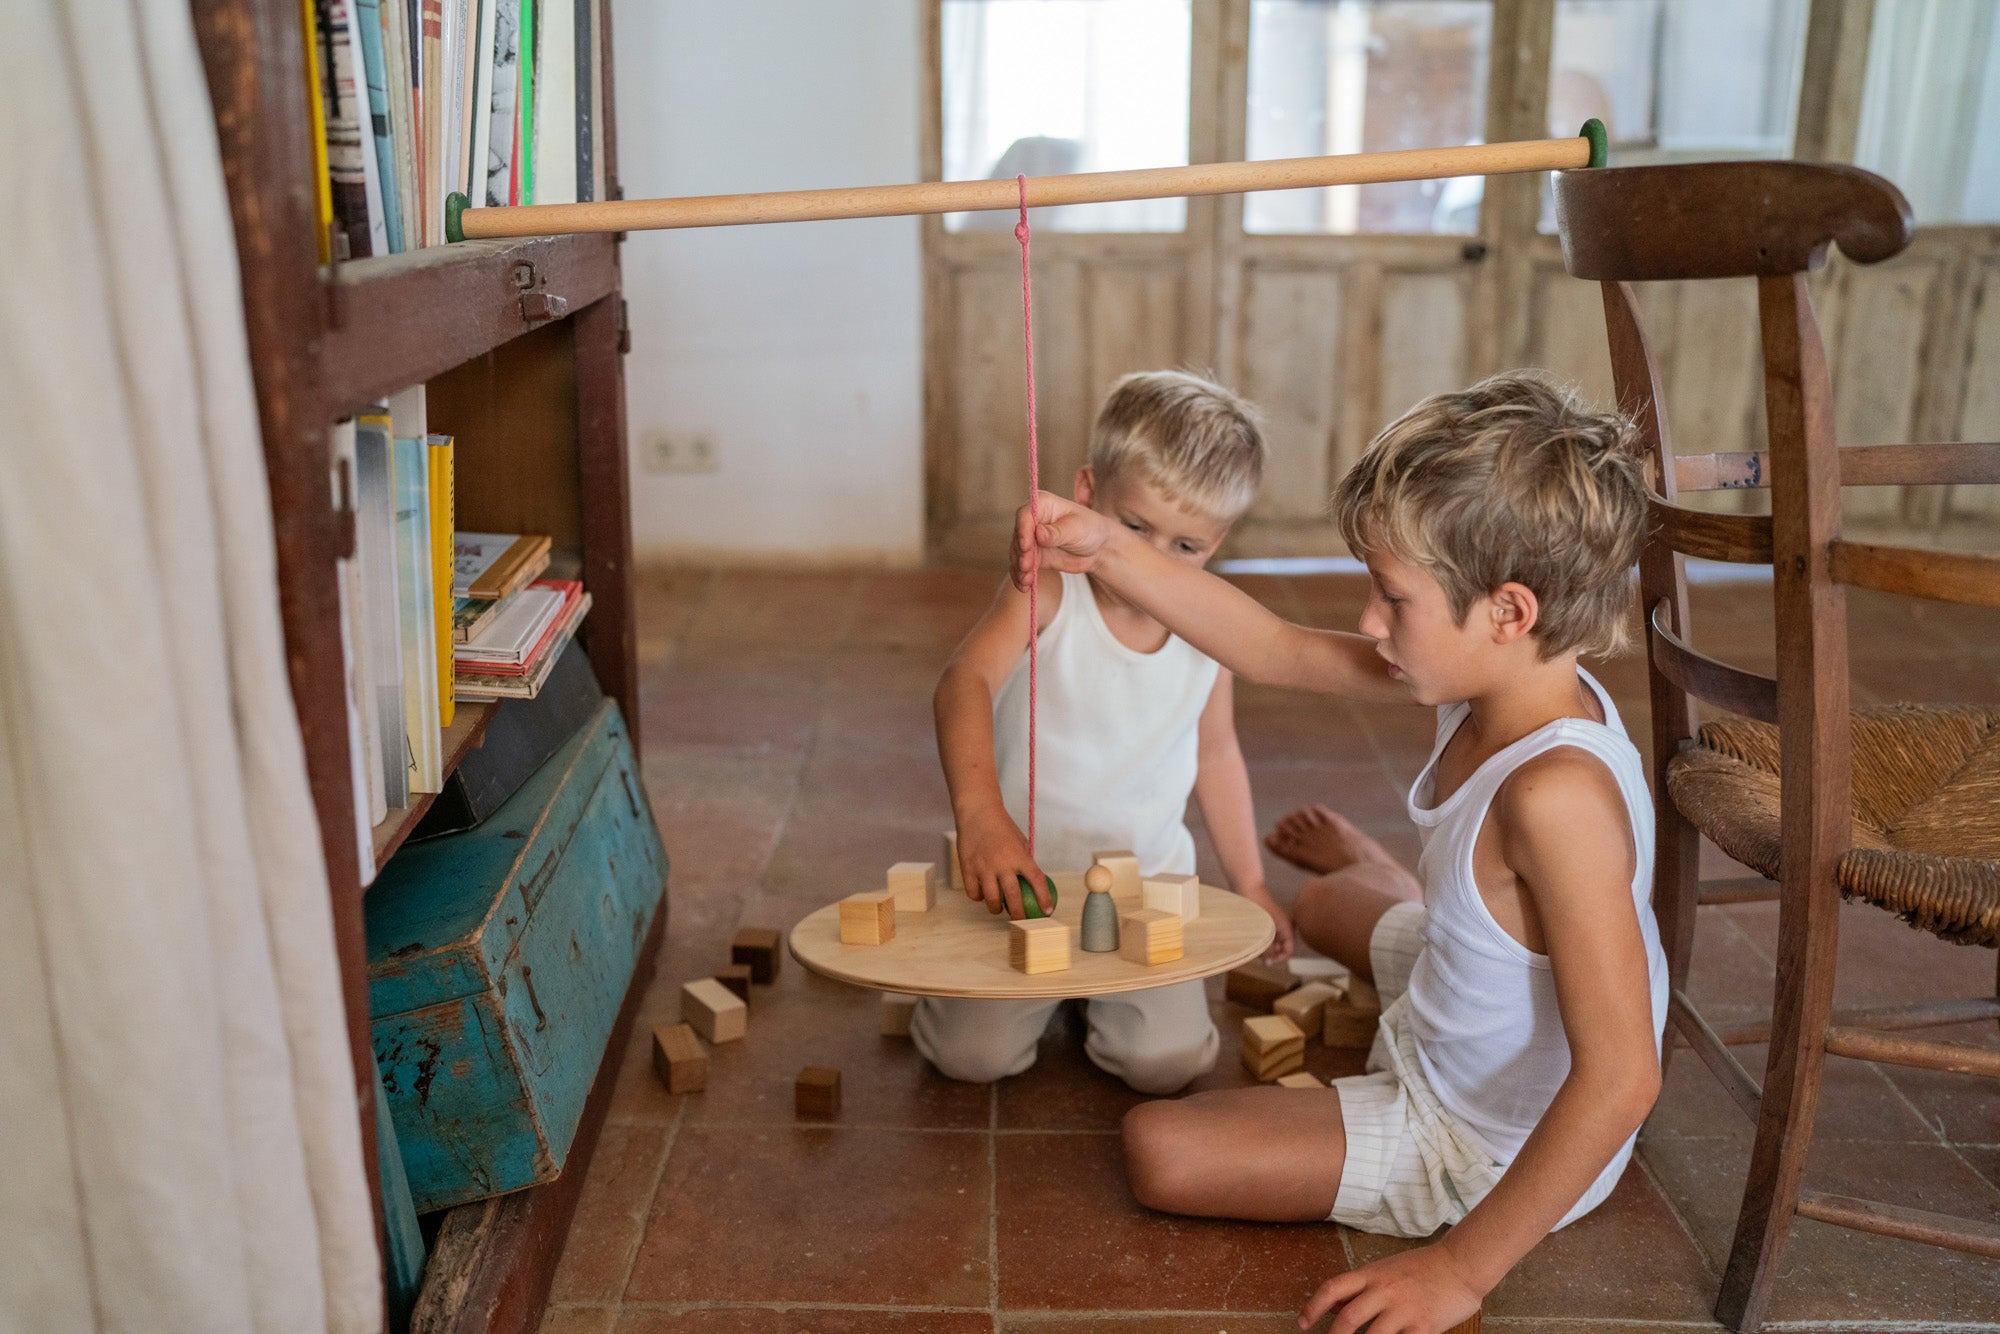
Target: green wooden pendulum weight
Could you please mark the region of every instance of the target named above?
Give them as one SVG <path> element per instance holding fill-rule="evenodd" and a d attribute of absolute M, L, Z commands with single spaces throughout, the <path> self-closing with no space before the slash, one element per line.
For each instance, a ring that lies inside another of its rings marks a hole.
<path fill-rule="evenodd" d="M 1045 916 L 1039 905 L 1031 884 L 1025 876 L 1017 875 L 1017 881 L 1020 887 L 1024 919 L 1039 919 Z M 1052 877 L 1044 877 L 1051 910 L 1057 905 L 1057 889 Z"/>
<path fill-rule="evenodd" d="M 1082 951 L 1114 954 L 1119 948 L 1119 925 L 1116 907 L 1109 892 L 1113 879 L 1112 872 L 1105 866 L 1094 864 L 1086 874 L 1085 883 L 1088 894 L 1082 912 L 1079 943 Z"/>

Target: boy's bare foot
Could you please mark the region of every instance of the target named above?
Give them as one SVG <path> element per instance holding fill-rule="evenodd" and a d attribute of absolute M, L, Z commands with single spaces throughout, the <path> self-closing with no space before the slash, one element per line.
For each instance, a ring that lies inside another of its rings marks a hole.
<path fill-rule="evenodd" d="M 1388 852 L 1345 817 L 1327 807 L 1317 804 L 1294 811 L 1280 819 L 1264 844 L 1275 855 L 1308 872 L 1325 876 L 1366 860 L 1401 867 Z"/>

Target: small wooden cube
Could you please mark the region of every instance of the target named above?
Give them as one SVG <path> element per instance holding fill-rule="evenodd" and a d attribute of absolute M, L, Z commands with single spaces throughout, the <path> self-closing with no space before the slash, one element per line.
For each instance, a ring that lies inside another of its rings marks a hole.
<path fill-rule="evenodd" d="M 773 982 L 779 970 L 781 958 L 781 933 L 775 929 L 763 927 L 747 927 L 736 932 L 731 947 L 731 962 L 750 965 L 753 982 L 764 984 Z"/>
<path fill-rule="evenodd" d="M 708 1067 L 707 1055 L 693 1028 L 685 1022 L 677 1025 L 656 1027 L 653 1032 L 653 1063 L 656 1074 L 669 1093 L 680 1094 L 697 1091 L 705 1087 Z"/>
<path fill-rule="evenodd" d="M 685 983 L 681 994 L 682 1018 L 712 1045 L 742 1039 L 747 1027 L 747 1005 L 713 977 Z"/>
<path fill-rule="evenodd" d="M 1310 982 L 1280 997 L 1273 1003 L 1272 1012 L 1290 1018 L 1308 1038 L 1319 1035 L 1322 1025 L 1322 1014 L 1325 1004 L 1341 995 L 1341 988 L 1325 982 Z"/>
<path fill-rule="evenodd" d="M 735 994 L 747 1004 L 749 1003 L 753 971 L 750 965 L 733 963 L 717 969 L 714 975 L 716 980 Z"/>
<path fill-rule="evenodd" d="M 1316 1076 L 1301 1070 L 1280 1077 L 1273 1082 L 1282 1087 L 1295 1088 L 1320 1089 L 1326 1087 Z"/>
<path fill-rule="evenodd" d="M 1296 988 L 1300 981 L 1286 969 L 1253 963 L 1231 971 L 1227 976 L 1225 991 L 1226 999 L 1269 1013 L 1276 999 Z"/>
<path fill-rule="evenodd" d="M 1200 915 L 1200 885 L 1197 875 L 1168 875 L 1145 878 L 1142 884 L 1142 900 L 1145 908 L 1173 912 L 1185 922 L 1196 921 Z"/>
<path fill-rule="evenodd" d="M 1305 1037 L 1290 1020 L 1278 1015 L 1261 1015 L 1243 1020 L 1241 1052 L 1243 1064 L 1259 1082 L 1268 1082 L 1303 1068 Z"/>
<path fill-rule="evenodd" d="M 841 1075 L 838 1069 L 812 1066 L 802 1069 L 795 1083 L 795 1110 L 798 1118 L 833 1119 L 838 1117 L 841 1107 Z"/>
<path fill-rule="evenodd" d="M 1115 898 L 1128 897 L 1137 902 L 1142 890 L 1138 859 L 1135 854 L 1129 850 L 1094 851 L 1091 864 L 1104 866 L 1113 873 L 1113 883 L 1110 891 Z"/>
<path fill-rule="evenodd" d="M 919 913 L 928 911 L 935 905 L 936 885 L 935 864 L 906 862 L 893 865 L 887 873 L 887 890 L 893 897 L 897 912 Z"/>
<path fill-rule="evenodd" d="M 1346 996 L 1328 1000 L 1322 1010 L 1322 1040 L 1328 1047 L 1365 1050 L 1372 1046 L 1381 1014 L 1380 999 L 1373 986 L 1356 976 L 1348 980 Z"/>
<path fill-rule="evenodd" d="M 1012 967 L 1024 973 L 1035 974 L 1065 970 L 1071 966 L 1070 945 L 1070 928 L 1065 924 L 1048 918 L 1015 920 L 1009 923 L 1009 960 Z"/>
<path fill-rule="evenodd" d="M 895 935 L 895 898 L 888 890 L 853 894 L 840 901 L 839 910 L 840 939 L 844 945 L 879 945 L 893 939 Z"/>
<path fill-rule="evenodd" d="M 942 862 L 948 871 L 950 888 L 961 891 L 964 889 L 964 876 L 958 853 L 958 835 L 954 829 L 943 834 Z"/>
<path fill-rule="evenodd" d="M 1120 917 L 1120 955 L 1129 961 L 1150 967 L 1181 958 L 1183 953 L 1183 921 L 1176 913 L 1155 909 L 1140 909 Z"/>
<path fill-rule="evenodd" d="M 882 993 L 881 1030 L 882 1036 L 908 1037 L 917 1001 L 917 997 L 892 993 Z"/>

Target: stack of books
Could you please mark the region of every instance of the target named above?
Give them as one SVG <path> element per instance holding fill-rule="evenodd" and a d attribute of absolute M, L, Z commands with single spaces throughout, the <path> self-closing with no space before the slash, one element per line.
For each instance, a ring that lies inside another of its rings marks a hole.
<path fill-rule="evenodd" d="M 461 700 L 534 699 L 592 603 L 579 581 L 537 578 L 548 568 L 550 543 L 547 537 L 459 532 L 454 542 L 453 619 L 454 691 Z"/>
<path fill-rule="evenodd" d="M 593 201 L 604 197 L 600 0 L 311 0 L 313 30 L 308 33 L 307 72 L 314 85 L 315 156 L 320 160 L 321 259 L 378 256 L 445 242 L 445 197 L 463 192 L 474 206 Z"/>

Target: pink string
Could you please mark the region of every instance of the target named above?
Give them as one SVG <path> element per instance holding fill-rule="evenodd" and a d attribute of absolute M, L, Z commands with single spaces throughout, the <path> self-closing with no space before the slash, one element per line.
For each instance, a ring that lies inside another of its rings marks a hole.
<path fill-rule="evenodd" d="M 1029 257 L 1030 230 L 1025 174 L 1017 175 L 1020 204 L 1015 235 L 1021 251 L 1028 438 L 1029 501 L 1032 513 L 1038 493 L 1039 479 L 1032 325 L 1032 290 Z M 1030 609 L 1029 656 L 1027 842 L 1031 859 L 1035 848 L 1036 746 L 1039 561 L 1029 586 Z"/>

